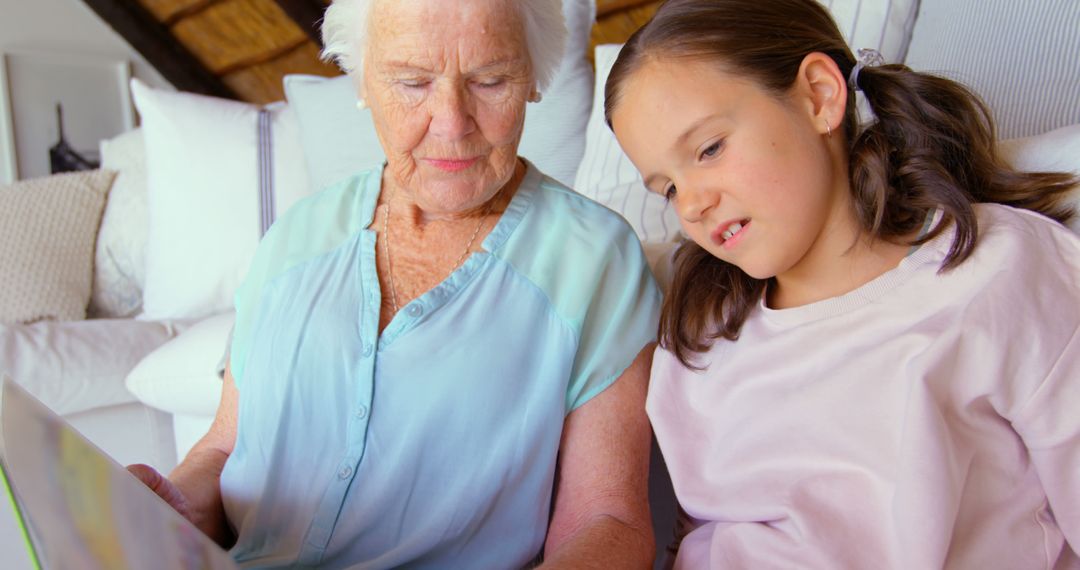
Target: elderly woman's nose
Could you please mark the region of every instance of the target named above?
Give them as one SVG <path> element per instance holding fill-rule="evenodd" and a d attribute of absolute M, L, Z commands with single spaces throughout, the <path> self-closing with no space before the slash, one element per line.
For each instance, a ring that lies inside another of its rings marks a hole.
<path fill-rule="evenodd" d="M 471 111 L 467 94 L 461 88 L 449 86 L 440 86 L 434 94 L 431 104 L 431 121 L 429 129 L 431 133 L 442 138 L 453 139 L 459 139 L 475 130 L 476 124 Z"/>

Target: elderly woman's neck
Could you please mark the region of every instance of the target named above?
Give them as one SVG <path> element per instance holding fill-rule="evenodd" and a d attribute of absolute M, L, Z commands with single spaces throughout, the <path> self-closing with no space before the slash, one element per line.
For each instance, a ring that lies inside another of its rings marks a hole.
<path fill-rule="evenodd" d="M 499 215 L 505 210 L 523 180 L 526 170 L 525 164 L 518 159 L 516 166 L 509 179 L 490 195 L 483 197 L 482 201 L 470 204 L 466 203 L 461 209 L 449 208 L 441 204 L 430 205 L 419 203 L 407 186 L 399 184 L 390 176 L 384 177 L 383 190 L 379 200 L 380 205 L 390 205 L 395 223 L 421 227 L 432 222 L 450 222 L 462 220 L 474 220 L 491 215 Z"/>

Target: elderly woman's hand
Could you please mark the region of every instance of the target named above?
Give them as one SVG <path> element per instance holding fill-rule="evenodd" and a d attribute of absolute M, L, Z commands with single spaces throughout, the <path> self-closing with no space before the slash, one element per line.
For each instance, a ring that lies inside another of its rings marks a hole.
<path fill-rule="evenodd" d="M 142 483 L 166 502 L 171 507 L 188 520 L 194 522 L 188 501 L 182 491 L 167 478 L 151 466 L 144 464 L 133 464 L 126 467 L 127 471 L 137 478 Z"/>
<path fill-rule="evenodd" d="M 127 466 L 128 471 L 205 534 L 223 547 L 229 547 L 235 541 L 235 537 L 226 519 L 219 484 L 221 472 L 227 459 L 235 447 L 239 395 L 232 377 L 231 368 L 226 368 L 220 403 L 213 423 L 207 434 L 197 442 L 178 467 L 167 478 L 155 469 L 145 464 L 135 464 Z"/>

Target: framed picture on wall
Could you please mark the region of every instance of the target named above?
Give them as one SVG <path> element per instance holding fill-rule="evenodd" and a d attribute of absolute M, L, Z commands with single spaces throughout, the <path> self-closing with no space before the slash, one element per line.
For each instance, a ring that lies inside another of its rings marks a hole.
<path fill-rule="evenodd" d="M 83 55 L 48 52 L 9 51 L 3 54 L 3 69 L 0 73 L 0 144 L 5 150 L 0 157 L 0 172 L 6 170 L 9 181 L 39 177 L 61 171 L 90 168 L 97 165 L 99 142 L 135 127 L 135 114 L 129 91 L 130 67 L 129 61 Z"/>

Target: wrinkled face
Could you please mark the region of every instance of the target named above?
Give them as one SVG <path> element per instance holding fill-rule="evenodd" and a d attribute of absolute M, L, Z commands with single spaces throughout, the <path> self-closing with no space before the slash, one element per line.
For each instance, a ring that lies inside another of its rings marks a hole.
<path fill-rule="evenodd" d="M 752 82 L 722 71 L 715 63 L 700 61 L 649 59 L 625 81 L 621 98 L 612 114 L 613 129 L 618 141 L 643 176 L 650 191 L 666 196 L 677 212 L 687 235 L 716 257 L 736 265 L 753 278 L 764 279 L 796 271 L 822 253 L 821 247 L 837 216 L 849 219 L 846 187 L 838 184 L 831 173 L 829 152 L 820 133 L 814 128 L 805 106 L 771 94 Z"/>
<path fill-rule="evenodd" d="M 370 106 L 377 132 L 387 156 L 389 181 L 410 193 L 421 209 L 431 213 L 455 213 L 480 206 L 509 181 L 515 169 L 517 148 L 522 131 L 526 101 L 533 91 L 532 71 L 524 38 L 524 28 L 513 2 L 502 0 L 445 1 L 441 0 L 388 0 L 375 2 L 369 20 L 370 30 L 364 65 L 364 84 L 360 94 Z"/>

